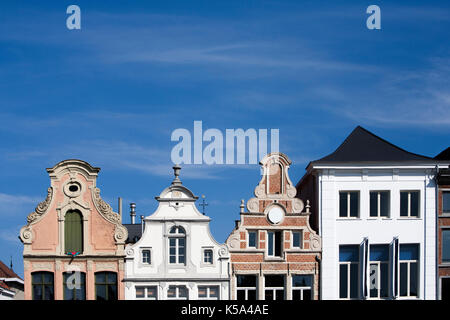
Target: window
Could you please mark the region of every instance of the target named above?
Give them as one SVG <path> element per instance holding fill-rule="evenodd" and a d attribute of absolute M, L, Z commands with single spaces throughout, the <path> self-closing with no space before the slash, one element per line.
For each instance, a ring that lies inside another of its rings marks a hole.
<path fill-rule="evenodd" d="M 63 275 L 64 300 L 86 300 L 85 273 L 81 272 L 64 272 Z"/>
<path fill-rule="evenodd" d="M 292 247 L 295 248 L 299 249 L 302 248 L 302 232 L 300 231 L 296 231 L 292 232 Z"/>
<path fill-rule="evenodd" d="M 442 212 L 445 213 L 450 213 L 450 191 L 443 191 L 442 194 Z"/>
<path fill-rule="evenodd" d="M 52 272 L 33 272 L 32 275 L 32 300 L 54 300 L 54 276 Z"/>
<path fill-rule="evenodd" d="M 370 284 L 369 288 L 370 292 L 370 298 L 387 298 L 389 294 L 388 292 L 389 282 L 389 245 L 370 245 L 370 251 L 369 278 Z"/>
<path fill-rule="evenodd" d="M 400 216 L 403 217 L 418 217 L 419 215 L 419 191 L 401 191 L 400 194 Z"/>
<path fill-rule="evenodd" d="M 151 251 L 148 249 L 144 249 L 146 250 L 142 250 L 142 263 L 145 264 L 151 264 Z"/>
<path fill-rule="evenodd" d="M 359 257 L 359 245 L 341 245 L 339 248 L 339 281 L 340 299 L 354 299 L 358 298 L 358 279 Z"/>
<path fill-rule="evenodd" d="M 370 217 L 389 217 L 390 205 L 390 192 L 388 191 L 371 191 L 370 194 Z"/>
<path fill-rule="evenodd" d="M 399 274 L 400 278 L 400 297 L 417 297 L 418 293 L 418 272 L 419 246 L 416 244 L 400 244 L 400 270 Z"/>
<path fill-rule="evenodd" d="M 136 298 L 138 299 L 157 300 L 157 287 L 155 286 L 137 286 L 136 289 Z"/>
<path fill-rule="evenodd" d="M 237 300 L 256 300 L 257 298 L 257 276 L 255 275 L 238 275 L 236 276 L 237 286 Z"/>
<path fill-rule="evenodd" d="M 450 229 L 443 229 L 442 232 L 442 262 L 445 263 L 450 263 Z"/>
<path fill-rule="evenodd" d="M 186 246 L 186 237 L 185 230 L 181 227 L 176 226 L 171 228 L 169 236 L 169 264 L 185 264 Z"/>
<path fill-rule="evenodd" d="M 83 251 L 83 221 L 82 216 L 80 212 L 71 210 L 66 213 L 65 218 L 64 227 L 65 249 L 65 253 L 73 252 L 77 252 L 82 253 Z"/>
<path fill-rule="evenodd" d="M 313 298 L 312 291 L 313 293 L 313 276 L 311 275 L 293 275 L 292 278 L 292 300 L 312 300 Z"/>
<path fill-rule="evenodd" d="M 95 275 L 96 300 L 118 300 L 117 291 L 117 274 L 114 272 L 96 272 Z"/>
<path fill-rule="evenodd" d="M 219 286 L 199 286 L 198 289 L 198 298 L 204 300 L 218 300 L 219 298 Z"/>
<path fill-rule="evenodd" d="M 204 252 L 203 258 L 203 262 L 206 264 L 213 264 L 213 250 L 209 249 L 205 249 Z"/>
<path fill-rule="evenodd" d="M 249 231 L 248 234 L 248 247 L 251 248 L 257 248 L 257 231 Z"/>
<path fill-rule="evenodd" d="M 268 233 L 268 256 L 273 257 L 281 257 L 281 243 L 282 245 L 281 232 L 279 231 L 271 231 L 269 232 Z"/>
<path fill-rule="evenodd" d="M 167 293 L 167 298 L 173 300 L 188 300 L 188 290 L 186 286 L 169 286 Z"/>
<path fill-rule="evenodd" d="M 357 218 L 359 215 L 359 192 L 357 191 L 346 191 L 344 192 L 340 192 L 339 195 L 339 217 L 352 218 Z"/>
<path fill-rule="evenodd" d="M 285 288 L 284 290 L 285 284 L 285 279 L 284 275 L 266 275 L 265 277 L 264 275 L 265 287 L 265 300 L 284 300 L 285 294 Z"/>

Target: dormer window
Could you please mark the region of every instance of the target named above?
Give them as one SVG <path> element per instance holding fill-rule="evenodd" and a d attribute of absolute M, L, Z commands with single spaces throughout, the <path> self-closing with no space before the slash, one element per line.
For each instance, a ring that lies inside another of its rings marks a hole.
<path fill-rule="evenodd" d="M 185 264 L 186 252 L 186 233 L 183 227 L 175 226 L 170 229 L 168 241 L 169 241 L 169 264 Z"/>

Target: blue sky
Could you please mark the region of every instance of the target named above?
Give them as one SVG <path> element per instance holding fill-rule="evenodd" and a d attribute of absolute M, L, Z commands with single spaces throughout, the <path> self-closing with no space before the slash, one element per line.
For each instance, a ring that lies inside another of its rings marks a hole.
<path fill-rule="evenodd" d="M 438 1 L 232 1 L 4 1 L 0 4 L 0 259 L 8 264 L 12 254 L 16 272 L 23 275 L 22 246 L 17 237 L 20 227 L 26 224 L 26 217 L 45 196 L 50 181 L 45 169 L 67 158 L 80 158 L 102 168 L 98 181 L 103 197 L 117 210 L 117 197 L 123 197 L 125 214 L 129 202 L 136 202 L 138 214 L 150 215 L 156 207 L 155 198 L 172 180 L 170 153 L 175 143 L 170 141 L 171 132 L 179 127 L 193 131 L 193 120 L 202 120 L 204 128 L 280 129 L 280 150 L 292 159 L 290 177 L 295 184 L 302 176 L 307 163 L 332 152 L 358 124 L 411 152 L 434 156 L 450 145 L 450 26 L 449 3 Z M 217 240 L 224 242 L 238 217 L 240 199 L 248 200 L 260 179 L 258 165 L 215 165 L 211 166 L 183 166 L 180 179 L 197 195 L 205 194 L 208 202 L 207 214 L 212 218 L 211 229 Z M 80 5 L 82 18 L 81 30 L 67 30 L 66 25 L 66 7 L 72 4 Z M 373 3 L 381 7 L 381 30 L 367 30 L 365 9 Z"/>

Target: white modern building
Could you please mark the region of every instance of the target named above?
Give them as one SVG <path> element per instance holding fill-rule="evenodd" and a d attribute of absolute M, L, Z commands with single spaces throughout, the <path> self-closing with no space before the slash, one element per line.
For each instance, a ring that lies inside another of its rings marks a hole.
<path fill-rule="evenodd" d="M 311 207 L 314 209 L 312 225 L 317 228 L 322 240 L 322 256 L 320 289 L 321 299 L 436 299 L 436 185 L 435 181 L 436 165 L 448 168 L 448 162 L 444 164 L 430 158 L 408 152 L 384 140 L 358 126 L 333 153 L 308 165 L 307 172 L 296 186 L 301 199 L 312 199 Z"/>
<path fill-rule="evenodd" d="M 229 300 L 230 277 L 229 272 L 229 253 L 226 245 L 216 242 L 210 232 L 209 226 L 210 218 L 199 212 L 195 205 L 197 198 L 188 188 L 183 186 L 179 178 L 180 167 L 174 166 L 175 178 L 170 186 L 163 191 L 156 199 L 159 203 L 157 210 L 151 215 L 144 218 L 143 223 L 144 230 L 139 240 L 135 244 L 130 244 L 126 247 L 125 280 L 125 298 L 131 300 L 140 299 L 173 300 L 195 300 L 199 299 L 216 300 Z"/>

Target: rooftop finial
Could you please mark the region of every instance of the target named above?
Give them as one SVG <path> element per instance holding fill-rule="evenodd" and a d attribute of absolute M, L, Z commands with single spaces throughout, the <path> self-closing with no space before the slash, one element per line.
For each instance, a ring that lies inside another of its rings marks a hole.
<path fill-rule="evenodd" d="M 172 180 L 172 184 L 176 184 L 177 185 L 182 183 L 180 179 L 179 178 L 181 168 L 182 167 L 177 164 L 178 165 L 173 166 L 174 174 L 175 177 L 173 181 Z"/>
<path fill-rule="evenodd" d="M 245 204 L 244 206 L 244 201 L 242 198 L 240 206 L 240 213 L 244 213 Z"/>

